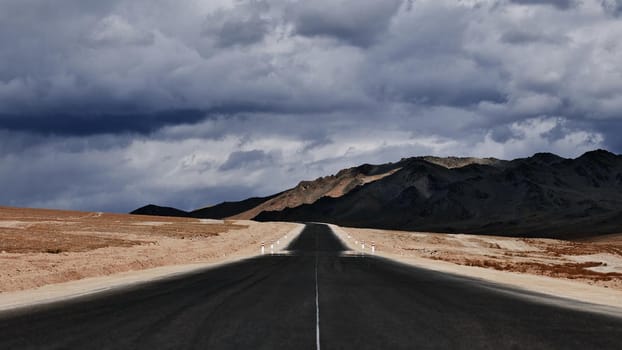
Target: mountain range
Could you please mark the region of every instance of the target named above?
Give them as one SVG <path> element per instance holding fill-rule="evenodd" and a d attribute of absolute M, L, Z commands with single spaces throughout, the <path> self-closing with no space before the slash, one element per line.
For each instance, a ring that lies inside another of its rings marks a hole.
<path fill-rule="evenodd" d="M 454 233 L 473 233 L 528 237 L 571 238 L 622 232 L 622 156 L 603 150 L 595 150 L 574 159 L 566 159 L 550 153 L 538 153 L 530 157 L 508 161 L 493 158 L 427 157 L 405 158 L 397 162 L 378 165 L 367 164 L 343 170 L 333 175 L 299 183 L 296 187 L 268 197 L 252 198 L 236 202 L 227 202 L 189 212 L 151 205 L 135 210 L 132 214 L 181 216 L 221 219 L 252 219 L 260 221 L 311 221 L 328 222 L 346 226 Z"/>

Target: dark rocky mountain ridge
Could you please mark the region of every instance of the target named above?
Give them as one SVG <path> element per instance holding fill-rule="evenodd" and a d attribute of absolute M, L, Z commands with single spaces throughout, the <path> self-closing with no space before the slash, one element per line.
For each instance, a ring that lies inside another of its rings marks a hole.
<path fill-rule="evenodd" d="M 622 232 L 622 157 L 603 150 L 596 150 L 574 159 L 566 159 L 550 153 L 538 153 L 530 157 L 508 161 L 491 158 L 422 157 L 406 158 L 398 162 L 375 166 L 367 165 L 344 170 L 335 175 L 301 183 L 292 189 L 268 198 L 249 211 L 248 206 L 232 205 L 227 214 L 238 211 L 255 214 L 255 220 L 314 221 L 328 222 L 346 226 L 457 233 L 476 233 L 531 237 L 573 238 L 601 234 Z"/>
<path fill-rule="evenodd" d="M 607 151 L 599 150 L 587 153 L 576 159 L 566 159 L 550 154 L 543 153 L 527 158 L 487 165 L 472 164 L 457 168 L 446 168 L 418 158 L 411 159 L 401 170 L 388 177 L 360 188 L 336 199 L 323 198 L 312 204 L 276 212 L 265 212 L 257 216 L 259 220 L 325 221 L 347 226 L 443 232 L 459 232 L 534 237 L 575 237 L 604 233 L 616 233 L 622 230 L 622 158 Z"/>
<path fill-rule="evenodd" d="M 190 213 L 176 208 L 160 206 L 152 204 L 149 204 L 130 212 L 130 214 L 141 215 L 162 216 L 181 217 L 190 217 Z"/>

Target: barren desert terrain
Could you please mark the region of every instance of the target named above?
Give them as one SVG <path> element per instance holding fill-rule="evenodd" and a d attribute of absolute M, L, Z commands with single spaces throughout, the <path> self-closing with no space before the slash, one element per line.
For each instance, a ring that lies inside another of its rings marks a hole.
<path fill-rule="evenodd" d="M 583 282 L 587 284 L 622 290 L 622 235 L 607 235 L 592 239 L 586 239 L 579 241 L 568 241 L 551 239 L 517 238 L 483 235 L 446 234 L 368 229 L 342 228 L 359 242 L 366 242 L 368 251 L 373 241 L 378 252 L 407 257 L 421 258 L 452 263 L 458 265 L 479 267 L 501 271 L 529 274 Z"/>
<path fill-rule="evenodd" d="M 123 272 L 172 265 L 223 261 L 259 253 L 261 241 L 272 242 L 298 226 L 290 223 L 258 223 L 250 221 L 227 221 L 183 218 L 139 216 L 132 215 L 0 207 L 0 293 L 27 289 L 86 278 L 110 275 Z"/>

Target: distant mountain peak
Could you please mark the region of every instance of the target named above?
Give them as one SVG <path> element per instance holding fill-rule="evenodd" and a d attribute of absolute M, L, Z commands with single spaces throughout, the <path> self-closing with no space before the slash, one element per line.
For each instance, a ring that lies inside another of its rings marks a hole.
<path fill-rule="evenodd" d="M 565 160 L 566 159 L 555 154 L 547 152 L 541 152 L 533 155 L 531 158 L 532 159 L 538 160 L 547 163 L 553 163 Z"/>
<path fill-rule="evenodd" d="M 131 212 L 130 214 L 139 215 L 165 216 L 182 217 L 188 217 L 189 213 L 175 208 L 169 207 L 160 206 L 152 204 L 148 204 Z"/>
<path fill-rule="evenodd" d="M 598 159 L 611 160 L 619 158 L 619 156 L 613 153 L 603 149 L 596 149 L 598 150 L 588 151 L 578 158 L 581 159 Z"/>

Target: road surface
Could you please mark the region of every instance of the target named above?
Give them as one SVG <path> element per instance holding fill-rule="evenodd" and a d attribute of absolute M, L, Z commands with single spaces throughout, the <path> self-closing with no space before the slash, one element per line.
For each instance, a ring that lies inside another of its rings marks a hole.
<path fill-rule="evenodd" d="M 375 257 L 340 254 L 346 249 L 326 225 L 310 224 L 290 246 L 291 255 L 263 256 L 192 274 L 58 303 L 0 314 L 0 349 L 362 349 L 622 349 L 622 319 L 533 302 L 519 296 L 528 292 L 507 293 L 507 289 L 476 280 L 411 267 Z"/>

